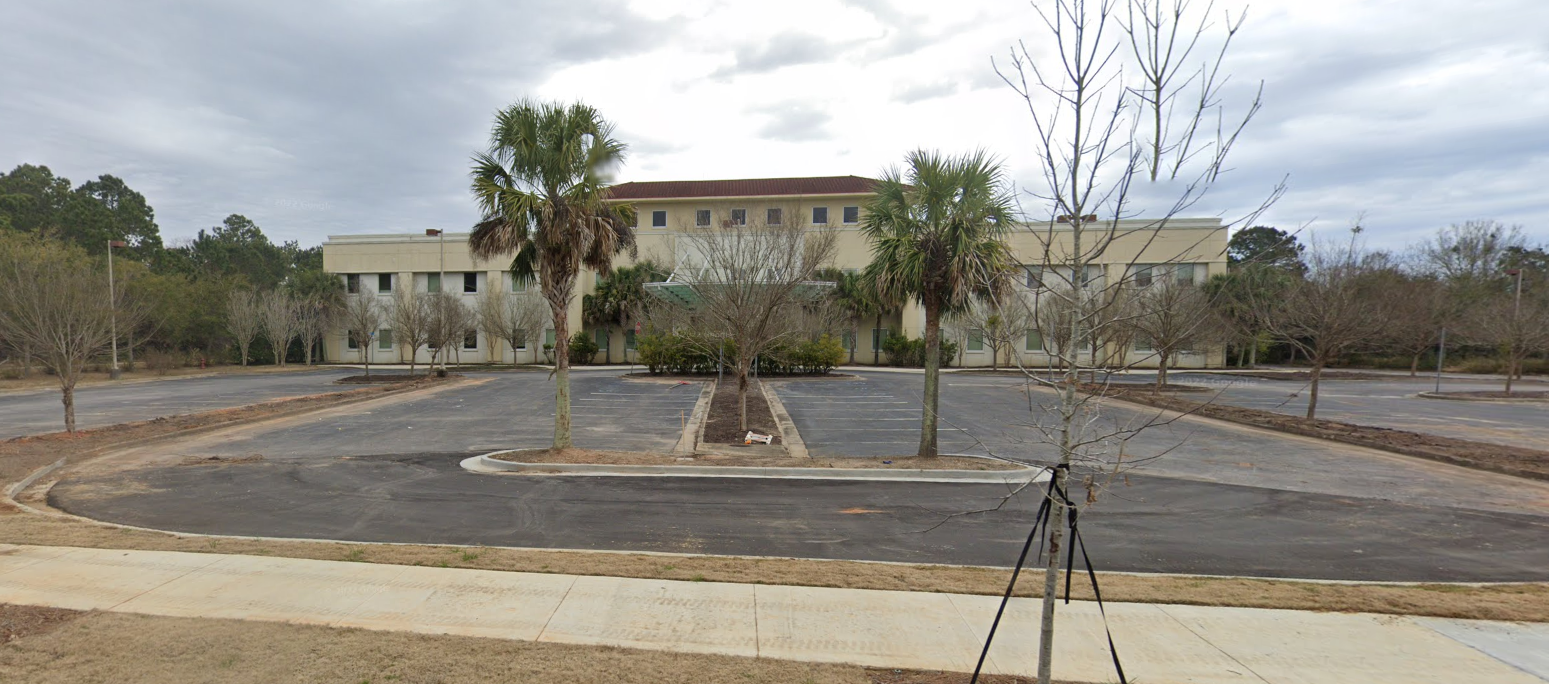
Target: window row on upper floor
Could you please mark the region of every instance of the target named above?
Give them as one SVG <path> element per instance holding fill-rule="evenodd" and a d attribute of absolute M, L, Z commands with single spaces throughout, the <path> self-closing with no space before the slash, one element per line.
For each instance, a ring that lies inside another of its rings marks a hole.
<path fill-rule="evenodd" d="M 785 209 L 778 207 L 764 208 L 762 225 L 774 226 L 785 225 L 787 218 Z M 747 208 L 731 208 L 722 219 L 723 225 L 747 225 L 749 214 Z M 831 224 L 830 206 L 816 206 L 810 208 L 810 225 L 818 226 Z M 841 225 L 855 225 L 860 223 L 860 207 L 852 205 L 840 207 Z M 707 227 L 713 225 L 714 211 L 710 209 L 694 209 L 693 214 L 693 225 L 697 227 Z M 650 226 L 654 228 L 665 228 L 669 226 L 669 210 L 651 210 L 650 215 L 651 221 Z"/>
<path fill-rule="evenodd" d="M 1125 266 L 1123 284 L 1141 288 L 1148 288 L 1154 284 L 1170 282 L 1189 285 L 1203 284 L 1208 272 L 1208 263 L 1164 263 L 1142 264 L 1138 263 Z M 1041 290 L 1053 287 L 1071 287 L 1075 285 L 1070 267 L 1051 267 L 1036 265 L 1024 265 L 1024 286 L 1029 289 Z M 1106 284 L 1107 266 L 1102 264 L 1087 264 L 1080 285 L 1102 287 Z"/>
<path fill-rule="evenodd" d="M 489 290 L 486 272 L 428 272 L 414 274 L 414 292 L 437 293 L 443 292 L 443 275 L 448 286 L 445 291 L 454 293 L 459 291 L 464 294 L 476 294 Z M 396 273 L 374 274 L 344 274 L 346 293 L 351 294 L 373 291 L 379 294 L 392 294 L 399 279 Z M 503 277 L 511 292 L 526 292 L 533 284 L 513 277 Z"/>

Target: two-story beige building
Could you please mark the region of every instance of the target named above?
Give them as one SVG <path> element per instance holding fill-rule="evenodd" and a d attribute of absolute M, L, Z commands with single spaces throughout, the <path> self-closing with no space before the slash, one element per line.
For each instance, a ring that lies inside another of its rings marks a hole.
<path fill-rule="evenodd" d="M 683 260 L 688 244 L 682 233 L 691 228 L 739 223 L 788 225 L 791 221 L 837 234 L 834 268 L 862 270 L 871 260 L 871 247 L 860 229 L 874 181 L 865 177 L 832 177 L 623 183 L 612 188 L 612 199 L 636 206 L 638 255 L 670 269 Z M 351 292 L 375 293 L 390 307 L 394 289 L 407 287 L 419 292 L 444 291 L 462 296 L 471 308 L 480 296 L 495 291 L 525 293 L 525 285 L 512 280 L 506 260 L 481 261 L 472 257 L 467 245 L 468 233 L 330 236 L 323 246 L 325 270 L 343 276 Z M 1218 219 L 1172 219 L 1156 230 L 1148 220 L 1134 219 L 1114 223 L 1113 240 L 1087 278 L 1149 277 L 1152 264 L 1168 264 L 1164 271 L 1197 283 L 1226 270 L 1226 231 Z M 911 303 L 880 318 L 855 322 L 855 333 L 844 337 L 858 364 L 887 363 L 879 347 L 889 332 L 921 337 L 924 319 L 922 306 Z M 553 344 L 551 327 L 518 349 L 482 332 L 471 329 L 451 359 L 463 363 L 544 363 L 543 343 Z M 584 325 L 581 302 L 599 283 L 597 273 L 583 272 L 569 310 L 569 328 L 593 334 L 602 350 L 595 360 L 621 362 L 634 359 L 633 331 L 616 327 L 610 333 Z M 1020 226 L 1012 231 L 1010 246 L 1026 265 L 1043 263 L 1046 242 L 1055 255 L 1069 247 L 1069 228 L 1056 223 Z M 327 337 L 326 356 L 332 362 L 360 362 L 368 353 L 375 364 L 408 361 L 388 330 L 365 350 L 355 348 L 341 329 Z M 954 366 L 991 366 L 991 347 L 976 331 L 956 326 L 951 332 L 960 347 Z M 1026 365 L 1041 366 L 1049 361 L 1041 336 L 1031 329 L 999 357 L 1002 364 L 1012 352 Z M 1189 351 L 1170 361 L 1175 367 L 1202 367 L 1222 364 L 1222 350 Z M 1146 366 L 1148 353 L 1141 342 L 1126 360 Z M 1037 268 L 1032 266 L 1025 287 L 1032 291 L 1040 287 Z M 422 348 L 418 360 L 427 362 L 430 353 Z"/>

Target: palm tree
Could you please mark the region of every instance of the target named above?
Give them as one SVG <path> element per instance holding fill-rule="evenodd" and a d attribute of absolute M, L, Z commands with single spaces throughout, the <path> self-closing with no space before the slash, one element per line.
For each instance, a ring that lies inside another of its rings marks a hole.
<path fill-rule="evenodd" d="M 833 293 L 835 300 L 851 318 L 852 338 L 849 351 L 849 364 L 854 365 L 859 338 L 859 326 L 855 324 L 859 319 L 875 318 L 873 329 L 879 329 L 881 325 L 881 316 L 894 309 L 896 305 L 882 301 L 872 284 L 862 273 L 848 272 L 833 272 L 818 278 L 822 280 L 831 280 L 837 284 Z M 880 351 L 874 348 L 873 365 L 878 364 Z"/>
<path fill-rule="evenodd" d="M 610 338 L 613 325 L 625 326 L 630 319 L 640 317 L 648 300 L 644 285 L 649 282 L 657 281 L 664 275 L 654 262 L 648 259 L 633 266 L 617 268 L 608 276 L 599 281 L 593 294 L 583 296 L 583 318 L 588 324 L 604 327 Z M 611 344 L 606 351 L 606 362 L 611 363 Z"/>
<path fill-rule="evenodd" d="M 608 202 L 607 172 L 624 160 L 626 145 L 613 138 L 613 126 L 586 104 L 542 103 L 524 99 L 497 113 L 488 150 L 474 156 L 471 189 L 483 214 L 470 236 L 470 248 L 480 259 L 514 254 L 510 270 L 519 278 L 536 278 L 551 311 L 555 334 L 556 411 L 553 448 L 559 449 L 572 447 L 570 401 L 568 307 L 573 297 L 575 281 L 582 266 L 608 275 L 614 256 L 634 250 L 634 209 Z"/>
<path fill-rule="evenodd" d="M 936 457 L 939 397 L 940 329 L 943 316 L 966 310 L 975 296 L 991 297 L 1010 280 L 1003 276 L 1016 265 L 1005 240 L 1013 215 L 1013 206 L 1000 165 L 982 151 L 951 159 L 932 151 L 917 150 L 907 155 L 907 169 L 890 168 L 882 175 L 861 228 L 872 244 L 873 259 L 864 272 L 883 301 L 917 300 L 925 309 L 925 379 L 922 427 L 918 456 Z"/>

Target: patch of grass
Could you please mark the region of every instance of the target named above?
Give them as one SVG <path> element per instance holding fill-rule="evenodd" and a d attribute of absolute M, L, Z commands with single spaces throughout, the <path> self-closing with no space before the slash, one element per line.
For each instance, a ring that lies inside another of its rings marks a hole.
<path fill-rule="evenodd" d="M 349 551 L 343 555 L 343 560 L 353 562 L 365 562 L 365 547 L 356 547 L 348 550 Z"/>
<path fill-rule="evenodd" d="M 467 563 L 477 560 L 480 556 L 479 552 L 469 550 L 471 551 L 462 551 L 460 555 L 462 562 Z"/>

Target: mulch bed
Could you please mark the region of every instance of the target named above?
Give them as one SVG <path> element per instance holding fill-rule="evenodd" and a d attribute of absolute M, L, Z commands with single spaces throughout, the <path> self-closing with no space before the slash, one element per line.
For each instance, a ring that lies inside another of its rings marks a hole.
<path fill-rule="evenodd" d="M 0 603 L 0 644 L 6 644 L 31 635 L 46 633 L 63 624 L 87 614 L 82 611 L 45 607 Z"/>
<path fill-rule="evenodd" d="M 704 442 L 715 444 L 742 444 L 747 431 L 774 436 L 772 444 L 781 444 L 780 432 L 757 380 L 749 379 L 746 397 L 748 431 L 740 429 L 737 395 L 737 379 L 728 375 L 718 386 L 712 399 L 704 433 Z"/>
<path fill-rule="evenodd" d="M 345 377 L 336 380 L 334 384 L 366 384 L 393 383 L 423 380 L 428 378 L 439 379 L 433 372 L 431 373 L 418 373 L 411 375 L 404 373 L 375 373 L 369 376 L 363 375 Z M 460 374 L 450 373 L 446 377 L 462 377 Z"/>
<path fill-rule="evenodd" d="M 1302 417 L 1221 404 L 1203 403 L 1168 395 L 1154 396 L 1147 392 L 1136 392 L 1110 386 L 1104 395 L 1135 403 L 1299 435 L 1367 447 L 1472 468 L 1539 480 L 1549 480 L 1549 452 L 1379 427 L 1358 425 L 1321 419 L 1308 420 Z"/>

